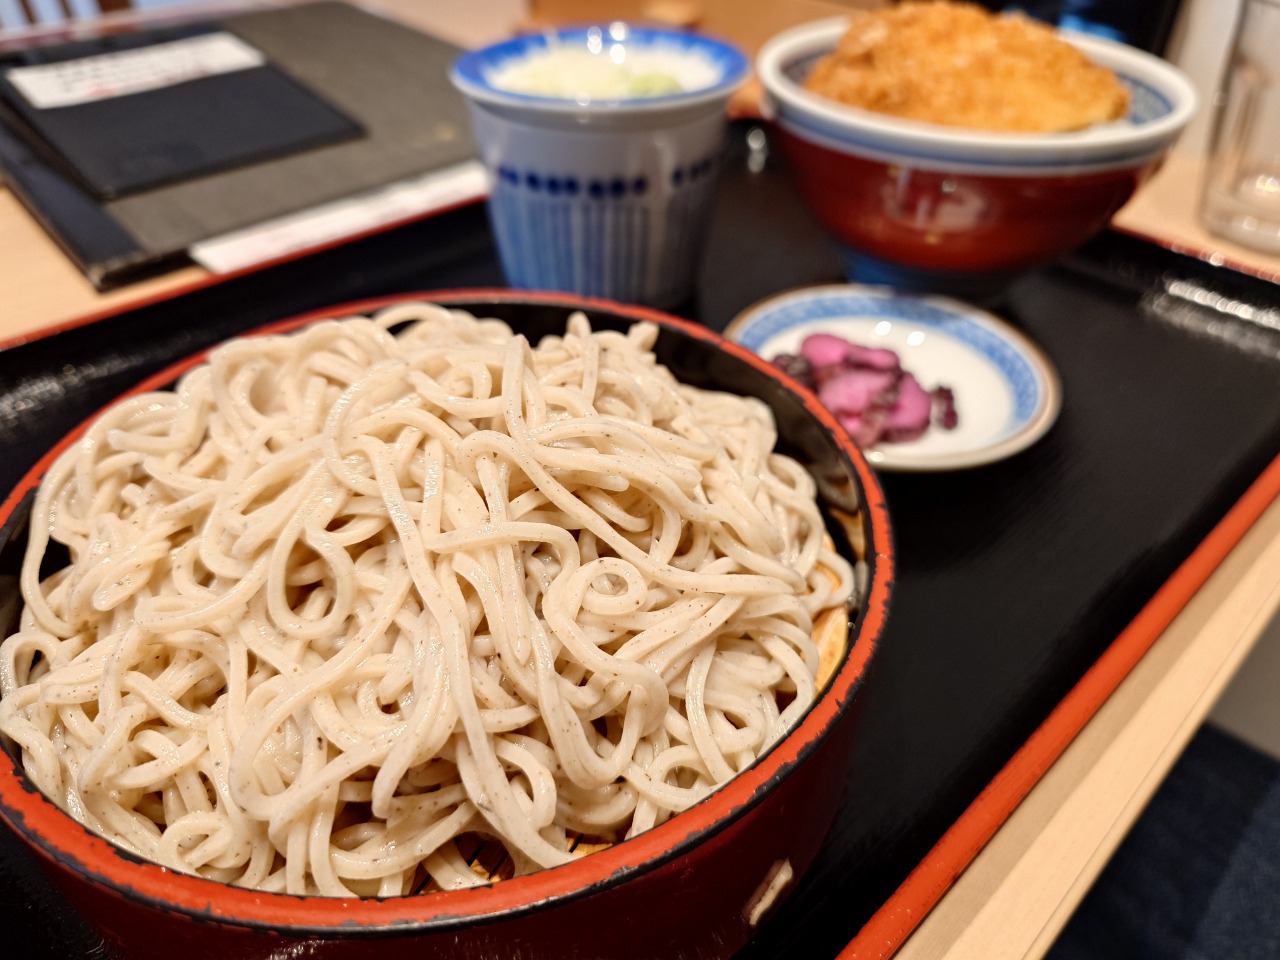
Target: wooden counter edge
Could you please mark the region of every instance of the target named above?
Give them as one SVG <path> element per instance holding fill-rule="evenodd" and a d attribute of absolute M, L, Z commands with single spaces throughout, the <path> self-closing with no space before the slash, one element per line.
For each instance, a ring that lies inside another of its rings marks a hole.
<path fill-rule="evenodd" d="M 898 960 L 1024 960 L 1043 956 L 1265 628 L 1280 609 L 1280 499 L 1263 514 L 897 953 Z"/>

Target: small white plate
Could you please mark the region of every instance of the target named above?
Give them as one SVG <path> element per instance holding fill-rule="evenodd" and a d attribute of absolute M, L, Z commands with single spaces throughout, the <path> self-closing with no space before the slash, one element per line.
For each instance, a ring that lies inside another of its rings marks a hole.
<path fill-rule="evenodd" d="M 744 311 L 726 328 L 726 336 L 769 360 L 781 353 L 797 353 L 805 336 L 815 333 L 831 333 L 865 346 L 892 348 L 925 388 L 951 387 L 959 420 L 953 431 L 933 427 L 917 441 L 878 445 L 865 453 L 876 468 L 894 471 L 932 471 L 965 468 L 994 462 L 1022 450 L 1043 435 L 1055 421 L 1061 406 L 1061 387 L 1055 370 L 1039 348 L 1005 322 L 974 306 L 947 298 L 906 296 L 885 288 L 849 284 L 806 288 L 769 298 Z"/>

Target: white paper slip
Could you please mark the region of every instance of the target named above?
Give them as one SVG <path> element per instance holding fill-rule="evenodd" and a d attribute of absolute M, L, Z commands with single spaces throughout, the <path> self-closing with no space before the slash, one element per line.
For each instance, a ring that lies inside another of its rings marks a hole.
<path fill-rule="evenodd" d="M 10 68 L 5 75 L 33 107 L 40 109 L 64 107 L 159 89 L 202 78 L 263 66 L 267 61 L 261 52 L 230 33 L 218 32 L 149 46 L 40 65 Z"/>
<path fill-rule="evenodd" d="M 313 248 L 400 221 L 406 221 L 427 213 L 480 199 L 487 194 L 488 184 L 484 166 L 477 160 L 471 160 L 363 194 L 336 201 L 202 241 L 192 246 L 188 251 L 193 260 L 215 273 L 228 273 Z"/>

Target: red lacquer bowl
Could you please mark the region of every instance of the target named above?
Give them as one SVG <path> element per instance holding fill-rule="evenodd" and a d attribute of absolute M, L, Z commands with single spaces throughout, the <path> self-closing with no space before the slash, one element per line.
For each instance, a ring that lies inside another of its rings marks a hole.
<path fill-rule="evenodd" d="M 799 26 L 776 36 L 762 49 L 756 66 L 766 92 L 765 112 L 774 122 L 799 191 L 832 236 L 844 246 L 851 279 L 960 292 L 987 277 L 997 277 L 1041 265 L 1073 249 L 1101 230 L 1155 168 L 1196 110 L 1197 96 L 1187 77 L 1161 59 L 1109 40 L 1064 32 L 1060 35 L 1095 61 L 1113 70 L 1131 92 L 1130 111 L 1122 120 L 1077 132 L 1050 134 L 989 133 L 905 120 L 847 106 L 807 91 L 802 84 L 816 61 L 832 50 L 849 23 L 843 17 Z"/>
<path fill-rule="evenodd" d="M 283 332 L 326 317 L 364 313 L 407 299 L 428 299 L 503 319 L 532 339 L 563 330 L 569 312 L 584 308 L 596 326 L 624 329 L 638 319 L 659 323 L 658 357 L 686 383 L 760 397 L 774 410 L 787 452 L 805 462 L 817 479 L 834 540 L 858 567 L 862 595 L 852 615 L 847 650 L 830 683 L 795 729 L 756 764 L 698 805 L 642 835 L 563 866 L 472 890 L 383 899 L 336 899 L 259 893 L 180 874 L 137 860 L 86 830 L 32 787 L 11 754 L 0 752 L 0 816 L 31 847 L 65 896 L 126 956 L 158 960 L 291 957 L 520 957 L 524 958 L 723 957 L 743 944 L 814 859 L 841 800 L 859 701 L 855 698 L 884 624 L 892 572 L 889 525 L 882 495 L 870 468 L 847 436 L 815 398 L 753 354 L 694 324 L 639 308 L 554 294 L 463 291 L 371 300 L 308 314 L 256 332 Z M 31 471 L 0 509 L 0 577 L 17 572 L 32 497 L 52 459 L 78 437 L 83 428 L 70 434 Z M 132 392 L 162 389 L 202 359 L 196 355 L 151 378 Z"/>

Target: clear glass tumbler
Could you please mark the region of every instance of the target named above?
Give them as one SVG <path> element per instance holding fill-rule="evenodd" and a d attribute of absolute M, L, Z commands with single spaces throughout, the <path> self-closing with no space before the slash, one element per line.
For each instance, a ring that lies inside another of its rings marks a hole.
<path fill-rule="evenodd" d="M 1215 106 L 1214 128 L 1208 167 L 1201 202 L 1201 220 L 1210 231 L 1251 248 L 1280 255 L 1280 0 L 1244 0 L 1230 61 Z"/>

